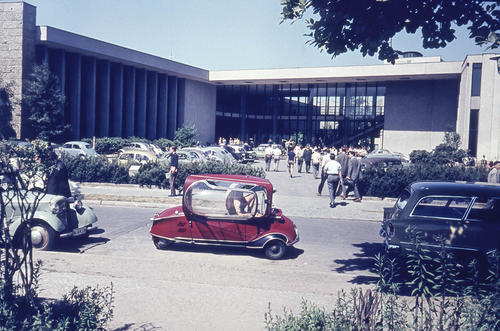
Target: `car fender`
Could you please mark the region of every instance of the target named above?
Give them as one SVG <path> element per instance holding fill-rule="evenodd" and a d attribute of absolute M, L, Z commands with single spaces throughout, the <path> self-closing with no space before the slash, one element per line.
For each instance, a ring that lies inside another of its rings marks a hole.
<path fill-rule="evenodd" d="M 62 219 L 55 214 L 49 212 L 41 211 L 36 211 L 33 216 L 33 220 L 38 220 L 42 221 L 46 223 L 57 233 L 61 233 L 66 230 L 67 226 Z M 9 228 L 9 234 L 13 237 L 18 230 L 21 224 L 22 220 L 20 216 L 16 216 L 10 221 Z"/>
<path fill-rule="evenodd" d="M 248 243 L 247 246 L 249 248 L 264 248 L 266 244 L 273 240 L 277 240 L 281 241 L 287 245 L 288 246 L 289 245 L 289 241 L 287 237 L 285 235 L 277 233 L 270 233 L 272 234 L 267 234 L 262 237 L 259 238 Z"/>
<path fill-rule="evenodd" d="M 69 209 L 70 213 L 69 212 L 70 217 L 75 217 L 76 215 L 77 224 L 76 228 L 79 228 L 87 226 L 97 222 L 98 219 L 94 211 L 90 207 L 83 205 L 82 207 L 77 209 L 75 208 L 71 208 Z M 74 221 L 73 224 L 75 224 Z"/>

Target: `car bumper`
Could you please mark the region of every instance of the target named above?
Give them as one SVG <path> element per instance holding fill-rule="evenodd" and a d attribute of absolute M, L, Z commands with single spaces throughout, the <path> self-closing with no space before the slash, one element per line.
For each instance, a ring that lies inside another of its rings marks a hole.
<path fill-rule="evenodd" d="M 89 225 L 75 229 L 74 229 L 70 232 L 68 232 L 60 234 L 60 236 L 61 238 L 76 237 L 82 236 L 87 234 L 94 226 L 95 225 L 91 224 Z"/>

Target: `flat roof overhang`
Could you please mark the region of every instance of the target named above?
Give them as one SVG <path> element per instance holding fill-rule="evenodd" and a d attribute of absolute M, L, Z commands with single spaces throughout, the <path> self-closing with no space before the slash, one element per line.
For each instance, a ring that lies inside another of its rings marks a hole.
<path fill-rule="evenodd" d="M 93 56 L 97 58 L 158 72 L 170 75 L 199 81 L 208 82 L 209 75 L 209 71 L 138 51 L 105 42 L 48 26 L 37 26 L 37 45 L 44 45 L 87 56 Z"/>
<path fill-rule="evenodd" d="M 210 71 L 209 76 L 210 82 L 219 85 L 241 85 L 264 84 L 293 84 L 342 83 L 365 82 L 395 81 L 404 80 L 431 80 L 460 79 L 461 71 L 461 62 L 425 62 L 423 63 L 387 64 L 375 65 L 330 67 L 298 68 L 251 70 Z"/>

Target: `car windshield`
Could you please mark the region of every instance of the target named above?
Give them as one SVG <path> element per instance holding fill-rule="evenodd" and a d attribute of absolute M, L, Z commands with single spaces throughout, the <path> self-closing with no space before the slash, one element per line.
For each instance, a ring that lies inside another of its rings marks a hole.
<path fill-rule="evenodd" d="M 214 218 L 246 220 L 255 217 L 259 217 L 264 215 L 267 209 L 267 193 L 264 188 L 253 184 L 243 183 L 237 183 L 229 181 L 213 180 L 203 180 L 194 183 L 187 189 L 184 198 L 184 204 L 186 208 L 194 214 L 201 216 Z"/>

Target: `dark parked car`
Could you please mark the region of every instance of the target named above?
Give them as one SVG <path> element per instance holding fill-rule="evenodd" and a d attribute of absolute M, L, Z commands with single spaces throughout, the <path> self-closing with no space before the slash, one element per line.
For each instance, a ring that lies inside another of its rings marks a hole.
<path fill-rule="evenodd" d="M 490 251 L 500 248 L 500 184 L 453 182 L 416 182 L 403 191 L 393 207 L 384 209 L 384 217 L 380 234 L 384 239 L 387 250 L 398 250 L 413 247 L 410 235 L 406 230 L 410 225 L 423 234 L 422 243 L 428 249 L 439 249 L 439 243 L 434 239 L 439 235 L 444 237 L 446 246 L 456 252 L 473 252 L 483 256 Z"/>
<path fill-rule="evenodd" d="M 273 187 L 269 180 L 251 176 L 237 175 L 190 175 L 185 182 L 182 206 L 169 208 L 153 217 L 153 223 L 150 233 L 156 248 L 163 249 L 174 242 L 208 245 L 239 247 L 264 250 L 266 256 L 271 259 L 280 259 L 285 255 L 287 248 L 298 242 L 299 238 L 298 232 L 293 222 L 278 209 L 271 208 L 272 201 Z"/>

